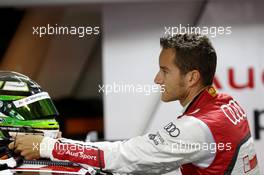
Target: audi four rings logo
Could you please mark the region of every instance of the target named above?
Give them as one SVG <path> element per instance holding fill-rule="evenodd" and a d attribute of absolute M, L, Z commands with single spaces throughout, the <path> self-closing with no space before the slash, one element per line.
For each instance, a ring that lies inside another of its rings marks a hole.
<path fill-rule="evenodd" d="M 221 106 L 221 108 L 226 117 L 235 125 L 237 125 L 240 121 L 245 119 L 246 118 L 246 114 L 245 113 L 239 105 L 237 105 L 237 104 L 234 100 L 230 100 L 228 104 L 225 104 Z"/>
<path fill-rule="evenodd" d="M 164 127 L 164 128 L 167 133 L 172 137 L 176 137 L 179 136 L 180 132 L 180 131 L 176 126 L 176 125 L 171 122 Z"/>

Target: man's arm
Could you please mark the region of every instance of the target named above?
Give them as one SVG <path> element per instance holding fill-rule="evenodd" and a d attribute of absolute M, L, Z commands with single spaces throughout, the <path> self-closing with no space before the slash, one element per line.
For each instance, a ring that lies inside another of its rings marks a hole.
<path fill-rule="evenodd" d="M 171 122 L 164 126 L 163 128 L 156 132 L 142 136 L 135 137 L 126 141 L 108 142 L 102 142 L 88 143 L 61 138 L 62 139 L 57 140 L 45 137 L 41 142 L 40 147 L 40 156 L 43 157 L 50 158 L 53 160 L 63 160 L 70 161 L 96 167 L 108 171 L 120 173 L 132 173 L 159 174 L 169 172 L 175 170 L 183 164 L 193 162 L 210 157 L 208 150 L 202 150 L 196 147 L 190 146 L 194 144 L 202 144 L 207 141 L 207 134 L 201 124 L 191 117 L 184 117 L 175 121 Z"/>

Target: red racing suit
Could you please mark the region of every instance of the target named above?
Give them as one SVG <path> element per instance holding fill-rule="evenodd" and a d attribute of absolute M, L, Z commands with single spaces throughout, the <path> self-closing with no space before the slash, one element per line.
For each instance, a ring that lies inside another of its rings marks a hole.
<path fill-rule="evenodd" d="M 193 101 L 192 103 L 187 109 L 184 114 L 188 116 L 189 114 L 195 117 L 203 122 L 209 127 L 211 132 L 218 147 L 214 161 L 208 167 L 204 168 L 200 168 L 190 163 L 182 166 L 182 174 L 202 175 L 219 174 L 258 174 L 257 159 L 255 151 L 253 147 L 253 140 L 251 136 L 249 127 L 245 112 L 232 97 L 222 94 L 216 94 L 215 88 L 209 88 L 208 90 L 203 92 L 198 99 Z M 230 149 L 226 149 L 222 148 L 226 145 L 230 145 Z"/>
<path fill-rule="evenodd" d="M 165 125 L 160 129 L 153 133 L 148 133 L 142 136 L 135 137 L 125 141 L 109 142 L 93 142 L 95 143 L 76 141 L 64 138 L 58 139 L 53 139 L 45 136 L 40 145 L 40 156 L 54 160 L 61 160 L 70 161 L 82 164 L 84 166 L 90 166 L 115 173 L 122 174 L 163 174 L 181 168 L 182 175 L 237 174 L 260 174 L 257 164 L 257 159 L 253 144 L 253 140 L 251 136 L 246 116 L 243 110 L 230 96 L 222 94 L 217 94 L 213 87 L 204 90 L 198 95 L 193 100 L 188 106 L 183 115 Z"/>

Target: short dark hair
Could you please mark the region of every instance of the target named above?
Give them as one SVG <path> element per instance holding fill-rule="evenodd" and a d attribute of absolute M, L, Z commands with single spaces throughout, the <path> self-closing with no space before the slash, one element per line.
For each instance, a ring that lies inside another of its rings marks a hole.
<path fill-rule="evenodd" d="M 176 65 L 180 70 L 183 75 L 193 70 L 197 70 L 200 72 L 202 79 L 203 86 L 212 85 L 215 73 L 217 61 L 217 56 L 215 50 L 212 45 L 208 37 L 204 35 L 196 34 L 178 34 L 173 36 L 168 36 L 160 38 L 160 43 L 162 47 L 166 49 L 171 48 L 175 49 L 176 53 L 176 57 L 175 62 Z"/>

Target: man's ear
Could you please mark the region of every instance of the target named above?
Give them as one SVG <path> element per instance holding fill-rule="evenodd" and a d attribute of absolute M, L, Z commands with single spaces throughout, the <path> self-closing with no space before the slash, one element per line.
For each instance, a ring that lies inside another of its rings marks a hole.
<path fill-rule="evenodd" d="M 200 81 L 201 77 L 200 72 L 197 70 L 193 70 L 187 73 L 187 77 L 188 85 L 191 86 L 195 85 Z"/>

